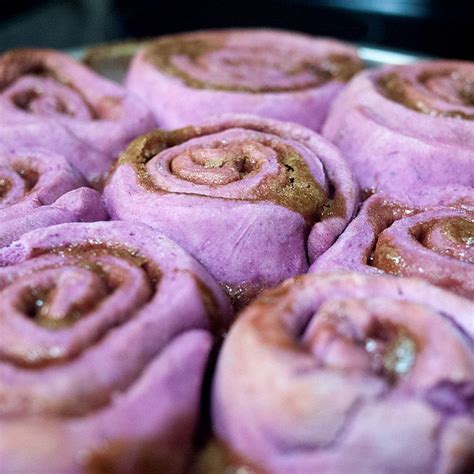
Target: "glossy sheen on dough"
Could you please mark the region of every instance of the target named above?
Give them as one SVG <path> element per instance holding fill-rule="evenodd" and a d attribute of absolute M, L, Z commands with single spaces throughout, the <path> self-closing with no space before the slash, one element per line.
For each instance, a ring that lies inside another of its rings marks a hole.
<path fill-rule="evenodd" d="M 263 472 L 282 473 L 323 472 L 371 472 L 384 473 L 411 472 L 469 472 L 473 469 L 474 440 L 474 368 L 473 325 L 466 327 L 463 322 L 474 319 L 474 303 L 420 280 L 350 273 L 326 273 L 290 279 L 281 286 L 262 295 L 239 316 L 226 339 L 218 363 L 213 392 L 213 418 L 216 435 L 243 465 L 260 466 Z"/>
<path fill-rule="evenodd" d="M 66 140 L 81 142 L 84 148 L 83 156 L 70 156 L 71 163 L 90 181 L 98 180 L 108 169 L 112 161 L 134 137 L 151 129 L 155 123 L 145 104 L 118 84 L 103 78 L 65 54 L 51 50 L 29 49 L 20 49 L 7 52 L 0 56 L 0 140 L 13 140 L 18 145 L 25 145 L 24 141 L 33 141 L 36 146 L 47 146 L 51 151 L 65 152 L 60 143 Z M 39 130 L 28 130 L 23 127 L 33 124 L 40 124 Z"/>
<path fill-rule="evenodd" d="M 191 127 L 169 132 L 157 131 L 135 140 L 122 156 L 104 191 L 105 202 L 112 218 L 129 221 L 139 221 L 155 227 L 189 251 L 238 299 L 280 282 L 286 278 L 307 271 L 309 262 L 326 250 L 345 227 L 354 212 L 357 192 L 354 180 L 336 149 L 314 132 L 298 125 L 243 115 L 228 115 L 209 120 Z"/>
<path fill-rule="evenodd" d="M 0 377 L 0 427 L 1 437 L 0 464 L 4 472 L 143 472 L 147 465 L 166 472 L 182 472 L 187 463 L 198 417 L 202 379 L 212 341 L 211 331 L 220 331 L 229 322 L 229 304 L 217 285 L 200 265 L 175 244 L 147 226 L 114 222 L 64 224 L 30 232 L 0 253 L 0 288 L 1 306 Z"/>
<path fill-rule="evenodd" d="M 449 61 L 434 61 L 402 66 L 391 66 L 365 72 L 358 75 L 336 100 L 322 131 L 323 135 L 338 146 L 354 172 L 362 189 L 370 191 L 386 191 L 393 195 L 404 196 L 425 186 L 455 184 L 474 186 L 474 63 Z"/>
<path fill-rule="evenodd" d="M 126 82 L 128 88 L 147 101 L 154 113 L 159 126 L 168 129 L 197 123 L 210 114 L 229 113 L 249 113 L 272 118 L 296 122 L 318 131 L 322 125 L 332 101 L 343 88 L 346 81 L 362 67 L 355 48 L 333 39 L 312 37 L 304 34 L 268 29 L 228 30 L 202 31 L 166 36 L 153 41 L 136 55 L 129 70 Z"/>

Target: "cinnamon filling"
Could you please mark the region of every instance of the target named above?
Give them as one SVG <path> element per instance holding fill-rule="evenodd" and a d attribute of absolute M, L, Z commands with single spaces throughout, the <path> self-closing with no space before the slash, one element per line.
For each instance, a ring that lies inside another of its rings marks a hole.
<path fill-rule="evenodd" d="M 32 249 L 32 258 L 45 256 L 44 265 L 36 265 L 34 271 L 15 278 L 4 290 L 11 295 L 6 304 L 21 316 L 25 317 L 40 327 L 52 331 L 60 331 L 71 327 L 79 321 L 97 312 L 101 314 L 100 321 L 93 333 L 87 336 L 89 346 L 94 345 L 106 335 L 111 327 L 118 326 L 124 323 L 152 299 L 160 280 L 160 270 L 136 252 L 120 245 L 110 245 L 92 241 L 84 245 L 68 246 L 46 249 Z M 74 357 L 82 350 L 81 346 L 68 348 L 65 352 L 61 346 L 50 347 L 33 344 L 29 349 L 13 347 L 11 352 L 2 357 L 18 366 L 35 369 L 59 363 Z M 113 317 L 105 318 L 108 303 L 114 304 Z M 127 300 L 120 301 L 119 292 L 127 296 Z"/>
<path fill-rule="evenodd" d="M 158 267 L 149 263 L 148 259 L 137 251 L 118 244 L 113 244 L 105 242 L 91 241 L 86 243 L 54 247 L 46 249 L 32 249 L 31 256 L 36 257 L 48 254 L 56 254 L 66 258 L 72 258 L 80 265 L 90 270 L 101 271 L 95 260 L 103 256 L 112 256 L 125 261 L 134 266 L 144 269 L 153 284 L 158 284 L 161 277 L 161 273 Z"/>
<path fill-rule="evenodd" d="M 398 255 L 396 247 L 387 248 L 387 251 L 381 249 L 381 245 L 378 237 L 384 230 L 388 228 L 396 221 L 406 216 L 414 214 L 419 211 L 407 207 L 395 202 L 388 201 L 381 204 L 373 205 L 368 209 L 368 220 L 376 237 L 371 248 L 366 250 L 365 260 L 368 265 L 383 269 L 388 272 L 397 274 L 398 265 L 402 262 L 401 257 Z M 382 264 L 382 256 L 387 252 L 387 262 Z M 391 271 L 384 268 L 389 268 L 393 265 L 397 265 Z"/>
<path fill-rule="evenodd" d="M 411 236 L 423 246 L 441 255 L 445 255 L 459 260 L 474 263 L 474 259 L 471 254 L 474 243 L 474 221 L 470 221 L 465 219 L 456 218 L 433 220 L 429 222 L 419 224 L 411 229 Z M 379 236 L 374 249 L 369 257 L 368 264 L 395 275 L 403 275 L 407 264 L 403 255 L 395 242 L 390 237 L 382 235 Z M 440 230 L 441 236 L 447 240 L 442 241 L 434 240 L 432 235 L 434 230 Z"/>
<path fill-rule="evenodd" d="M 373 205 L 368 211 L 368 220 L 376 237 L 372 248 L 367 250 L 366 259 L 367 264 L 378 268 L 390 273 L 400 275 L 405 265 L 405 261 L 396 244 L 392 239 L 385 236 L 383 231 L 391 226 L 396 221 L 423 211 L 423 209 L 409 208 L 395 202 L 388 202 L 381 204 Z M 444 255 L 448 255 L 454 258 L 471 261 L 467 257 L 466 250 L 470 251 L 474 245 L 474 220 L 458 217 L 435 219 L 415 226 L 410 230 L 411 236 L 423 246 Z M 443 237 L 448 244 L 443 247 L 438 243 L 433 244 L 430 233 L 439 228 Z"/>
<path fill-rule="evenodd" d="M 30 89 L 28 90 L 22 91 L 14 95 L 12 99 L 15 106 L 25 111 L 31 111 L 31 104 L 41 96 L 41 92 L 34 90 Z"/>
<path fill-rule="evenodd" d="M 255 192 L 241 198 L 255 201 L 264 200 L 273 202 L 301 214 L 310 225 L 324 218 L 336 215 L 344 215 L 346 207 L 343 197 L 335 194 L 334 190 L 329 194 L 316 182 L 303 158 L 290 146 L 271 140 L 253 140 L 230 145 L 212 144 L 198 150 L 190 151 L 183 155 L 178 162 L 173 162 L 171 170 L 183 178 L 200 184 L 203 183 L 217 185 L 226 184 L 242 178 L 258 170 L 260 160 L 254 155 L 255 149 L 262 146 L 271 148 L 276 154 L 281 167 L 277 176 L 270 176 L 264 180 Z M 172 131 L 157 130 L 134 141 L 120 157 L 120 164 L 129 164 L 135 168 L 137 176 L 142 186 L 153 192 L 165 191 L 156 185 L 146 169 L 147 162 L 155 156 L 167 149 L 198 137 L 223 131 L 223 127 L 215 126 L 213 127 L 188 127 Z M 186 166 L 197 162 L 199 173 L 195 169 L 187 175 Z M 243 152 L 245 147 L 254 149 L 252 153 Z M 250 130 L 265 132 L 265 130 L 256 128 Z"/>
<path fill-rule="evenodd" d="M 371 316 L 367 327 L 362 328 L 347 315 L 352 313 L 357 315 L 359 311 L 367 311 L 365 302 L 360 301 L 347 302 L 348 306 L 344 306 L 344 302 L 333 302 L 336 308 L 323 309 L 305 332 L 304 337 L 304 349 L 310 349 L 322 366 L 337 370 L 366 372 L 370 371 L 382 376 L 391 384 L 396 383 L 400 378 L 409 373 L 414 364 L 418 350 L 418 344 L 413 335 L 407 328 L 375 314 Z"/>
<path fill-rule="evenodd" d="M 347 81 L 362 68 L 359 61 L 347 55 L 341 54 L 332 54 L 320 59 L 308 58 L 296 66 L 289 69 L 283 53 L 278 51 L 277 47 L 256 45 L 248 46 L 243 45 L 234 51 L 231 47 L 227 46 L 223 36 L 213 35 L 203 39 L 196 36 L 181 37 L 177 35 L 155 41 L 147 50 L 146 57 L 153 65 L 168 75 L 180 78 L 187 86 L 198 89 L 209 89 L 236 92 L 259 93 L 268 93 L 289 92 L 303 90 L 320 86 L 331 80 Z M 229 84 L 217 82 L 207 82 L 191 75 L 176 66 L 173 60 L 177 57 L 184 57 L 200 68 L 207 69 L 206 56 L 219 51 L 225 51 L 229 48 L 229 56 L 222 59 L 221 66 L 228 72 L 234 71 L 233 75 L 236 79 L 235 84 Z M 298 74 L 304 74 L 310 77 L 304 83 L 291 86 L 239 85 L 239 68 L 242 64 L 247 67 L 253 65 L 255 70 L 275 70 L 290 78 Z"/>
<path fill-rule="evenodd" d="M 244 178 L 248 175 L 257 172 L 264 165 L 266 148 L 277 153 L 281 168 L 280 173 L 276 176 L 272 176 L 265 179 L 256 191 L 250 191 L 245 198 L 253 200 L 267 200 L 276 202 L 287 208 L 296 210 L 309 219 L 314 218 L 319 219 L 322 213 L 322 209 L 327 200 L 327 196 L 318 184 L 314 181 L 302 159 L 288 146 L 268 141 L 247 140 L 224 145 L 220 143 L 201 148 L 193 149 L 174 158 L 171 164 L 171 170 L 181 178 L 199 184 L 204 184 L 212 186 L 228 184 Z"/>
<path fill-rule="evenodd" d="M 30 167 L 25 166 L 20 163 L 16 163 L 13 167 L 15 171 L 22 179 L 24 181 L 26 193 L 30 192 L 37 184 L 39 180 L 40 175 L 37 171 Z"/>
<path fill-rule="evenodd" d="M 470 221 L 463 219 L 449 219 L 444 226 L 444 230 L 447 236 L 453 241 L 460 245 L 463 245 L 467 247 L 471 247 L 474 246 L 474 221 Z"/>
<path fill-rule="evenodd" d="M 387 238 L 383 239 L 379 238 L 376 245 L 370 262 L 373 266 L 393 275 L 403 275 L 403 270 L 406 266 L 406 262 L 395 243 L 393 243 L 391 239 Z"/>
<path fill-rule="evenodd" d="M 222 441 L 212 436 L 208 441 L 204 447 L 195 454 L 192 465 L 190 469 L 189 474 L 266 474 L 265 469 L 254 461 L 247 458 L 233 450 Z"/>
<path fill-rule="evenodd" d="M 78 320 L 89 312 L 94 310 L 106 296 L 110 295 L 115 289 L 111 287 L 107 287 L 106 279 L 96 280 L 96 286 L 85 291 L 81 299 L 76 299 L 75 301 L 64 304 L 67 292 L 70 289 L 68 284 L 47 286 L 36 288 L 27 288 L 20 297 L 20 302 L 18 309 L 37 324 L 42 327 L 52 330 L 56 330 L 71 326 Z"/>
<path fill-rule="evenodd" d="M 474 106 L 474 80 L 470 81 L 467 81 L 464 85 L 459 93 L 459 96 L 465 105 L 470 106 Z"/>
<path fill-rule="evenodd" d="M 48 54 L 41 51 L 31 50 L 26 49 L 24 50 L 14 50 L 6 53 L 0 56 L 0 93 L 10 86 L 16 81 L 26 76 L 35 76 L 44 79 L 50 78 L 79 96 L 82 102 L 85 106 L 91 119 L 107 118 L 107 116 L 101 116 L 101 111 L 97 111 L 93 104 L 90 103 L 80 89 L 67 77 L 62 75 L 61 71 L 58 71 L 48 65 Z M 32 107 L 35 101 L 41 98 L 43 94 L 38 90 L 30 89 L 16 93 L 12 99 L 14 105 L 24 111 L 33 112 Z M 72 116 L 76 115 L 61 98 L 55 98 L 54 108 L 57 113 Z"/>
<path fill-rule="evenodd" d="M 467 76 L 462 74 L 456 70 L 449 69 L 433 72 L 426 72 L 419 75 L 418 81 L 427 89 L 447 102 L 455 105 L 459 103 L 466 106 L 474 105 L 473 101 L 474 87 L 474 77 Z M 446 83 L 444 84 L 449 84 L 448 90 L 442 91 L 435 85 L 439 81 Z M 454 92 L 451 96 L 449 92 Z"/>
<path fill-rule="evenodd" d="M 387 273 L 399 276 L 411 276 L 423 278 L 438 286 L 445 288 L 472 299 L 472 286 L 462 272 L 467 271 L 467 267 L 461 267 L 460 271 L 455 271 L 456 266 L 450 271 L 433 271 L 433 265 L 437 268 L 441 268 L 444 264 L 438 259 L 431 261 L 423 250 L 423 247 L 440 256 L 453 259 L 452 263 L 445 261 L 447 265 L 455 265 L 467 263 L 474 264 L 474 218 L 469 214 L 456 216 L 433 218 L 409 227 L 401 227 L 400 242 L 397 241 L 398 235 L 387 230 L 396 220 L 403 219 L 404 215 L 397 213 L 390 215 L 390 207 L 385 207 L 386 216 L 383 212 L 377 213 L 377 209 L 383 209 L 382 205 L 369 210 L 369 221 L 373 226 L 374 239 L 372 248 L 367 250 L 366 263 Z M 422 209 L 405 209 L 409 214 L 413 215 L 423 211 Z"/>
<path fill-rule="evenodd" d="M 463 261 L 474 263 L 474 220 L 468 220 L 467 218 L 455 217 L 435 220 L 426 223 L 420 224 L 411 230 L 412 236 L 424 246 L 440 254 L 445 255 Z M 432 236 L 436 232 L 441 235 L 437 239 Z"/>
<path fill-rule="evenodd" d="M 249 174 L 259 169 L 260 159 L 259 161 L 257 144 L 247 143 L 239 143 L 225 144 L 219 143 L 214 146 L 206 148 L 194 148 L 174 158 L 171 163 L 171 169 L 172 173 L 184 180 L 190 181 L 196 184 L 215 185 L 223 185 L 240 180 Z"/>
<path fill-rule="evenodd" d="M 34 104 L 36 100 L 41 99 L 42 93 L 36 90 L 32 89 L 28 89 L 18 93 L 14 95 L 12 99 L 15 106 L 25 111 L 30 112 L 34 112 Z M 73 117 L 74 115 L 74 111 L 70 110 L 67 104 L 62 99 L 58 97 L 54 97 L 54 111 L 59 114 L 66 115 Z"/>
<path fill-rule="evenodd" d="M 0 58 L 0 64 L 2 67 L 2 73 L 0 77 L 0 92 L 1 92 L 19 78 L 25 75 L 31 75 L 41 77 L 51 77 L 55 78 L 55 72 L 44 63 L 43 54 L 33 50 L 14 50 L 3 54 Z"/>
<path fill-rule="evenodd" d="M 10 181 L 8 179 L 2 178 L 0 176 L 0 202 L 6 197 L 11 189 L 12 186 Z"/>
<path fill-rule="evenodd" d="M 380 372 L 393 383 L 410 371 L 415 362 L 416 356 L 418 350 L 416 341 L 408 330 L 402 326 L 394 324 L 387 320 L 374 319 L 366 332 L 365 350 L 371 355 L 373 364 L 375 369 Z"/>
<path fill-rule="evenodd" d="M 380 77 L 377 82 L 378 87 L 384 96 L 393 101 L 401 104 L 415 111 L 434 116 L 454 118 L 460 118 L 466 120 L 474 120 L 474 115 L 461 110 L 442 110 L 433 106 L 427 98 L 419 92 L 413 90 L 411 83 L 396 72 L 391 72 Z M 474 105 L 474 80 L 461 76 L 451 69 L 447 71 L 440 71 L 435 73 L 429 72 L 420 75 L 417 79 L 423 85 L 427 88 L 430 81 L 440 78 L 449 80 L 452 89 L 456 91 L 455 96 L 451 97 L 447 93 L 440 97 L 436 90 L 434 92 L 437 97 L 456 106 L 459 102 L 463 105 L 468 106 Z"/>
<path fill-rule="evenodd" d="M 128 276 L 126 270 L 100 260 L 103 257 L 112 256 L 125 261 L 129 264 L 143 269 L 150 281 L 150 287 L 158 284 L 160 277 L 160 271 L 149 264 L 146 259 L 134 251 L 120 246 L 92 242 L 86 244 L 60 247 L 44 250 L 32 250 L 32 256 L 36 257 L 47 254 L 58 254 L 65 258 L 65 265 L 71 264 L 90 273 L 92 277 L 88 282 L 84 282 L 84 276 L 74 275 L 72 270 L 68 274 L 62 275 L 53 283 L 34 288 L 26 288 L 21 296 L 18 309 L 41 326 L 53 330 L 61 329 L 72 325 L 78 320 L 97 309 L 103 301 L 117 290 L 127 281 Z M 83 289 L 77 285 L 79 280 L 88 285 Z M 68 298 L 71 294 L 75 294 L 72 302 Z"/>

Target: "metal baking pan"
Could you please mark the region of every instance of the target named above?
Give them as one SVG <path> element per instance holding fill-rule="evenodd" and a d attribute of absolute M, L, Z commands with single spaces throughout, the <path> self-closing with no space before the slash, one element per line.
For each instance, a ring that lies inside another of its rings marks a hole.
<path fill-rule="evenodd" d="M 75 58 L 83 61 L 93 69 L 102 75 L 120 83 L 124 78 L 130 61 L 132 57 L 140 47 L 145 46 L 151 40 L 130 40 L 128 41 L 118 42 L 95 46 L 74 49 L 67 51 Z M 396 50 L 386 49 L 360 44 L 358 47 L 359 54 L 367 67 L 376 67 L 389 64 L 391 65 L 406 64 L 412 63 L 424 59 L 428 57 L 413 53 Z"/>

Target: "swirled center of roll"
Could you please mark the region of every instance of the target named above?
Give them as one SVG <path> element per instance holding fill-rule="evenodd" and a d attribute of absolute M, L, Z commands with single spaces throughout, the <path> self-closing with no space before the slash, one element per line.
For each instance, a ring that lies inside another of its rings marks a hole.
<path fill-rule="evenodd" d="M 10 340 L 0 341 L 0 356 L 22 366 L 37 367 L 70 358 L 105 335 L 108 330 L 123 323 L 149 301 L 160 278 L 159 269 L 152 267 L 147 260 L 132 250 L 118 246 L 114 246 L 92 241 L 84 245 L 52 248 L 48 251 L 34 251 L 31 259 L 11 268 L 11 274 L 7 280 L 0 274 L 0 296 L 2 303 L 0 314 L 2 333 L 9 334 Z"/>
<path fill-rule="evenodd" d="M 256 201 L 270 201 L 301 214 L 308 223 L 312 224 L 333 211 L 329 185 L 323 165 L 304 144 L 256 130 L 237 128 L 209 129 L 194 127 L 179 130 L 154 132 L 141 143 L 137 142 L 122 155 L 120 163 L 132 165 L 142 186 L 153 192 L 163 192 L 226 199 Z"/>
<path fill-rule="evenodd" d="M 343 54 L 330 54 L 323 57 L 311 50 L 309 46 L 300 48 L 293 44 L 286 44 L 284 40 L 278 41 L 245 35 L 233 39 L 222 35 L 211 34 L 194 36 L 166 38 L 157 41 L 148 48 L 147 57 L 156 67 L 168 74 L 179 78 L 191 87 L 256 93 L 263 92 L 283 92 L 306 89 L 319 86 L 333 79 L 346 81 L 360 69 L 360 63 L 350 56 Z"/>
<path fill-rule="evenodd" d="M 454 70 L 455 71 L 445 71 L 438 74 L 432 73 L 422 74 L 419 78 L 420 83 L 435 96 L 440 98 L 449 103 L 453 104 L 469 106 L 474 106 L 474 75 L 471 77 L 464 75 L 459 72 Z"/>
<path fill-rule="evenodd" d="M 389 383 L 394 383 L 400 378 L 409 373 L 415 363 L 418 347 L 415 337 L 404 324 L 398 324 L 396 319 L 392 320 L 391 313 L 397 311 L 398 302 L 386 300 L 380 301 L 368 301 L 353 299 L 347 300 L 335 300 L 323 304 L 309 327 L 305 336 L 305 343 L 309 345 L 312 351 L 325 366 L 344 370 L 370 372 L 380 375 L 387 379 Z M 382 306 L 385 314 L 380 314 Z"/>
<path fill-rule="evenodd" d="M 24 163 L 19 161 L 6 165 L 0 165 L 0 209 L 11 205 L 15 203 L 35 188 L 39 180 L 40 176 L 39 172 L 33 168 L 32 163 Z"/>
<path fill-rule="evenodd" d="M 84 269 L 71 267 L 57 270 L 42 271 L 41 279 L 32 278 L 31 285 L 28 279 L 22 282 L 23 290 L 19 292 L 16 307 L 19 311 L 39 325 L 51 329 L 58 329 L 69 326 L 95 307 L 101 300 L 113 291 L 105 273 L 102 278 L 97 274 Z"/>
<path fill-rule="evenodd" d="M 372 355 L 375 366 L 381 369 L 392 378 L 397 378 L 409 372 L 415 361 L 416 355 L 416 345 L 414 339 L 406 329 L 401 326 L 395 325 L 389 321 L 374 319 L 367 331 L 366 336 L 365 348 L 368 353 Z"/>
<path fill-rule="evenodd" d="M 469 120 L 474 120 L 474 68 L 466 66 L 463 68 L 441 67 L 437 70 L 431 69 L 424 71 L 413 77 L 407 74 L 405 75 L 401 72 L 391 72 L 381 76 L 378 80 L 378 85 L 383 94 L 390 99 L 416 111 L 435 116 L 458 118 Z"/>
<path fill-rule="evenodd" d="M 191 149 L 174 157 L 171 162 L 171 169 L 174 174 L 182 179 L 198 184 L 213 185 L 225 185 L 239 180 L 251 173 L 258 170 L 266 160 L 267 156 L 272 155 L 272 150 L 257 142 L 248 142 L 235 143 L 227 144 L 219 148 L 208 148 L 206 147 Z"/>
<path fill-rule="evenodd" d="M 474 263 L 474 220 L 460 217 L 449 217 L 451 218 L 429 219 L 408 229 L 406 235 L 402 232 L 399 237 L 400 241 L 389 231 L 382 232 L 378 239 L 373 256 L 372 262 L 374 266 L 386 272 L 398 275 L 414 272 L 413 266 L 423 269 L 423 261 L 419 258 L 417 264 L 411 260 L 416 257 L 410 257 L 407 245 L 410 244 L 412 255 L 418 254 L 411 239 L 413 239 L 427 249 L 463 262 Z"/>
<path fill-rule="evenodd" d="M 100 95 L 92 89 L 94 78 L 85 76 L 84 71 L 60 57 L 56 57 L 54 53 L 31 50 L 19 50 L 5 53 L 0 59 L 0 97 L 16 109 L 26 113 L 49 118 L 89 120 L 116 120 L 121 118 L 123 114 L 122 97 L 118 95 Z M 84 75 L 76 78 L 76 70 L 78 75 Z"/>
<path fill-rule="evenodd" d="M 448 237 L 455 242 L 469 247 L 474 246 L 474 221 L 469 221 L 465 219 L 450 219 L 444 227 L 444 231 Z"/>
<path fill-rule="evenodd" d="M 373 251 L 367 254 L 367 265 L 373 266 L 383 271 L 397 276 L 418 277 L 472 299 L 474 294 L 472 281 L 474 258 L 474 214 L 466 208 L 453 208 L 413 209 L 400 213 L 398 206 L 385 209 L 386 216 L 379 213 L 380 205 L 369 210 L 374 229 Z"/>
<path fill-rule="evenodd" d="M 470 220 L 461 218 L 451 218 L 449 219 L 442 219 L 424 224 L 413 230 L 413 235 L 426 247 L 440 254 L 449 256 L 467 262 L 474 263 L 474 220 Z"/>
<path fill-rule="evenodd" d="M 48 77 L 39 77 L 26 75 L 20 78 L 13 83 L 4 93 L 11 101 L 14 106 L 22 110 L 36 115 L 52 117 L 57 115 L 68 116 L 81 119 L 89 120 L 93 118 L 93 114 L 91 109 L 85 102 L 83 97 L 73 89 L 62 84 Z"/>

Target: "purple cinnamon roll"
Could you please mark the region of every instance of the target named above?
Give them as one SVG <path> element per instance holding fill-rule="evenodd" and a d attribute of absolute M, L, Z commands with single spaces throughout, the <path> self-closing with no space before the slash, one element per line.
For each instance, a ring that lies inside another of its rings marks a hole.
<path fill-rule="evenodd" d="M 175 131 L 156 131 L 135 140 L 121 157 L 104 191 L 105 202 L 113 219 L 140 221 L 156 228 L 182 246 L 198 259 L 227 290 L 238 304 L 243 303 L 263 288 L 272 286 L 291 276 L 306 272 L 310 261 L 327 249 L 342 231 L 353 214 L 357 191 L 354 180 L 336 149 L 312 131 L 298 125 L 249 116 L 229 115 Z"/>
<path fill-rule="evenodd" d="M 356 175 L 361 187 L 369 192 L 381 190 L 400 196 L 426 185 L 438 185 L 455 184 L 474 186 L 474 63 L 449 61 L 434 61 L 402 66 L 393 66 L 363 73 L 357 76 L 337 99 L 323 128 L 323 135 L 339 147 Z"/>
<path fill-rule="evenodd" d="M 68 163 L 62 155 L 38 149 L 19 149 L 14 153 L 0 150 L 0 247 L 5 246 L 20 237 L 24 233 L 34 229 L 67 222 L 107 220 L 108 216 L 102 203 L 101 196 L 94 190 L 83 187 L 85 183 L 80 175 Z"/>
<path fill-rule="evenodd" d="M 354 219 L 332 247 L 311 266 L 310 271 L 348 270 L 379 274 L 385 272 L 401 276 L 418 277 L 474 300 L 474 188 L 455 187 L 437 188 L 425 188 L 404 202 L 398 201 L 382 193 L 371 197 L 364 204 L 358 216 Z"/>
<path fill-rule="evenodd" d="M 468 300 L 419 280 L 348 273 L 331 273 L 298 277 L 263 295 L 241 314 L 227 336 L 218 363 L 213 392 L 213 414 L 215 431 L 224 450 L 232 452 L 235 466 L 251 464 L 251 472 L 293 473 L 394 472 L 421 473 L 427 472 L 452 473 L 472 472 L 474 465 L 474 303 Z"/>
<path fill-rule="evenodd" d="M 0 464 L 4 472 L 142 472 L 148 468 L 161 472 L 182 472 L 187 464 L 197 423 L 203 374 L 212 341 L 211 330 L 218 330 L 229 321 L 229 306 L 219 287 L 200 265 L 175 244 L 147 226 L 117 222 L 63 224 L 30 232 L 0 252 L 0 291 L 1 305 L 0 376 Z"/>
<path fill-rule="evenodd" d="M 323 123 L 331 103 L 344 86 L 345 82 L 362 67 L 355 48 L 332 39 L 313 37 L 298 33 L 267 29 L 227 30 L 202 31 L 166 36 L 153 41 L 136 55 L 131 64 L 126 82 L 127 87 L 146 100 L 153 111 L 160 127 L 170 129 L 197 123 L 211 114 L 230 113 L 246 113 L 299 123 L 318 131 Z"/>
<path fill-rule="evenodd" d="M 0 148 L 10 153 L 14 153 L 22 149 L 40 148 L 44 150 L 49 150 L 64 157 L 74 169 L 78 170 L 85 179 L 96 188 L 100 188 L 103 184 L 110 165 L 110 160 L 104 158 L 104 154 L 91 148 L 73 135 L 67 130 L 62 128 L 51 122 L 47 122 L 22 124 L 18 123 L 8 123 L 0 125 Z"/>
<path fill-rule="evenodd" d="M 100 154 L 100 160 L 94 163 L 86 163 L 78 169 L 87 177 L 105 172 L 116 155 L 134 138 L 152 128 L 154 123 L 153 119 L 145 104 L 117 84 L 99 76 L 81 64 L 64 54 L 50 50 L 23 49 L 10 51 L 0 56 L 0 123 L 8 125 L 18 124 L 20 128 L 26 124 L 50 122 L 56 129 L 64 127 L 93 151 Z M 56 148 L 56 136 L 54 131 L 49 139 L 52 151 L 63 151 Z"/>

